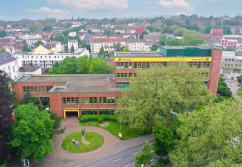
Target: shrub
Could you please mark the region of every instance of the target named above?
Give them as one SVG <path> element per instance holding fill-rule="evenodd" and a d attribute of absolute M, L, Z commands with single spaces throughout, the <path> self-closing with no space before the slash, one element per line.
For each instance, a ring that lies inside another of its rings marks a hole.
<path fill-rule="evenodd" d="M 103 120 L 104 121 L 111 121 L 119 123 L 119 119 L 117 115 L 84 115 L 86 116 L 81 116 L 79 119 L 80 123 L 83 123 L 93 121 L 99 121 L 97 120 L 101 117 Z"/>
<path fill-rule="evenodd" d="M 99 117 L 98 119 L 98 123 L 103 123 L 104 120 L 103 117 Z"/>

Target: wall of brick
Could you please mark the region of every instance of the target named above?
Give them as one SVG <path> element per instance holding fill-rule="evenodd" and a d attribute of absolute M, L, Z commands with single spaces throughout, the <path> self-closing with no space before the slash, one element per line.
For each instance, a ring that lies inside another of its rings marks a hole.
<path fill-rule="evenodd" d="M 211 75 L 210 79 L 208 83 L 208 87 L 214 95 L 217 95 L 218 82 L 219 80 L 220 71 L 222 56 L 223 51 L 221 50 L 212 50 L 211 52 L 212 60 L 210 69 Z"/>

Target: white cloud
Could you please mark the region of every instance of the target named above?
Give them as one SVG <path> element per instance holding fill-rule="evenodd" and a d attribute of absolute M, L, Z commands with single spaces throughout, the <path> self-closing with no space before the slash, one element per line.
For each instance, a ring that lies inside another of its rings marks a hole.
<path fill-rule="evenodd" d="M 184 0 L 159 0 L 158 4 L 159 4 L 165 8 L 172 9 L 185 9 L 190 11 L 194 10 L 194 7 L 192 6 Z"/>
<path fill-rule="evenodd" d="M 58 4 L 63 6 L 68 7 L 78 12 L 96 11 L 100 11 L 117 10 L 123 10 L 128 8 L 129 6 L 128 0 L 48 0 L 48 2 Z"/>
<path fill-rule="evenodd" d="M 57 9 L 51 9 L 47 7 L 43 7 L 39 9 L 26 9 L 25 12 L 35 14 L 43 14 L 47 16 L 48 17 L 52 17 L 63 18 L 67 16 L 67 15 L 71 13 L 68 11 Z"/>

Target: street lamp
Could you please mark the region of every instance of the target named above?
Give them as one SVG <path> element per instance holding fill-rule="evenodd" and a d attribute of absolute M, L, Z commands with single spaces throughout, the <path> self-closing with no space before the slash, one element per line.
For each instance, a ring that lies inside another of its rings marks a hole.
<path fill-rule="evenodd" d="M 174 116 L 178 116 L 179 114 L 175 112 L 171 111 L 170 112 L 173 116 L 173 127 L 174 125 Z"/>

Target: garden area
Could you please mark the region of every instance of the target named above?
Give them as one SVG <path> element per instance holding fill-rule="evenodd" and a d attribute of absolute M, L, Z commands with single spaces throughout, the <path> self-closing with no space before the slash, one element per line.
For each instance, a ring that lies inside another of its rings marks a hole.
<path fill-rule="evenodd" d="M 102 146 L 104 142 L 104 137 L 101 135 L 97 133 L 93 132 L 86 132 L 85 135 L 85 142 L 83 141 L 82 136 L 82 132 L 76 132 L 69 135 L 63 140 L 62 145 L 61 145 L 64 150 L 67 150 L 69 146 L 69 149 L 70 153 L 79 153 L 88 152 L 96 150 Z M 73 144 L 71 140 L 74 140 L 80 143 L 80 146 L 75 146 L 77 145 Z"/>
<path fill-rule="evenodd" d="M 143 128 L 132 128 L 128 126 L 128 124 L 120 123 L 120 119 L 118 115 L 84 115 L 79 118 L 81 127 L 82 126 L 93 126 L 105 129 L 106 130 L 117 137 L 122 140 L 126 140 L 134 138 L 145 135 L 151 134 L 151 132 L 149 129 Z M 120 132 L 122 134 L 122 138 L 118 136 Z"/>

